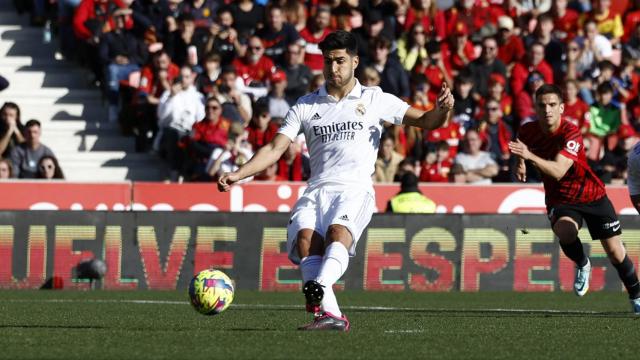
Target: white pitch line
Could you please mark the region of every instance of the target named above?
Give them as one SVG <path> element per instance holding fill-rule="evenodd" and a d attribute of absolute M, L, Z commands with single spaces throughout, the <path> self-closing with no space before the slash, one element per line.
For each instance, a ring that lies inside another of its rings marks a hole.
<path fill-rule="evenodd" d="M 372 306 L 341 306 L 347 310 L 375 311 L 388 312 L 478 312 L 503 313 L 528 313 L 551 314 L 589 314 L 591 315 L 604 314 L 603 312 L 582 310 L 533 309 L 516 309 L 494 308 L 462 309 L 430 308 L 394 307 Z M 152 300 L 120 299 L 0 299 L 0 302 L 8 302 L 21 303 L 34 302 L 57 303 L 117 303 L 140 304 L 177 305 L 188 305 L 189 301 Z M 302 308 L 302 305 L 264 304 L 234 304 L 230 307 L 246 309 L 280 309 L 297 310 Z"/>

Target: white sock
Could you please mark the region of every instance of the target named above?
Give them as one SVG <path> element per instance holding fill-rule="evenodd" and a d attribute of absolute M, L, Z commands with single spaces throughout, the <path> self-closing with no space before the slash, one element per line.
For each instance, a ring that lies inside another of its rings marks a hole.
<path fill-rule="evenodd" d="M 303 284 L 310 280 L 314 280 L 318 275 L 320 268 L 322 264 L 322 256 L 318 255 L 313 255 L 302 258 L 300 264 L 300 269 L 302 274 Z"/>
<path fill-rule="evenodd" d="M 322 302 L 323 310 L 331 313 L 336 316 L 342 316 L 332 286 L 337 282 L 347 269 L 349 261 L 349 256 L 348 251 L 344 245 L 338 242 L 334 242 L 326 248 L 324 259 L 318 275 L 316 279 L 320 284 L 324 286 L 324 296 Z"/>

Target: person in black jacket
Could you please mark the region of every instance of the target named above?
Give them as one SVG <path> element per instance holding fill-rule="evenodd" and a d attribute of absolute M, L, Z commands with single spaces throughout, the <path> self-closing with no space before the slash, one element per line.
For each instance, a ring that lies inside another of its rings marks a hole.
<path fill-rule="evenodd" d="M 409 76 L 400 63 L 395 57 L 390 56 L 391 48 L 391 41 L 384 36 L 380 36 L 373 39 L 371 52 L 372 56 L 369 65 L 377 70 L 380 74 L 380 88 L 385 92 L 390 93 L 402 98 L 408 98 L 410 95 Z"/>
<path fill-rule="evenodd" d="M 107 91 L 109 103 L 109 121 L 116 121 L 118 113 L 119 87 L 120 81 L 128 79 L 129 75 L 133 72 L 139 70 L 141 65 L 146 62 L 147 54 L 146 46 L 129 30 L 125 29 L 125 18 L 133 12 L 129 9 L 118 9 L 113 14 L 115 25 L 114 31 L 104 34 L 99 48 L 101 60 L 105 68 L 105 77 L 107 81 Z"/>

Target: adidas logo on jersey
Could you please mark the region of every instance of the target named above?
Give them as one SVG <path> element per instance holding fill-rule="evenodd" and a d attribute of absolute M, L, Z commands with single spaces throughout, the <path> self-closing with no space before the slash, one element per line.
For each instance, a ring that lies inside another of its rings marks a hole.
<path fill-rule="evenodd" d="M 338 219 L 345 221 L 349 221 L 349 219 L 347 215 L 345 215 L 347 214 L 343 215 Z"/>
<path fill-rule="evenodd" d="M 316 113 L 312 116 L 311 120 L 320 120 L 321 118 L 321 116 L 317 113 Z"/>

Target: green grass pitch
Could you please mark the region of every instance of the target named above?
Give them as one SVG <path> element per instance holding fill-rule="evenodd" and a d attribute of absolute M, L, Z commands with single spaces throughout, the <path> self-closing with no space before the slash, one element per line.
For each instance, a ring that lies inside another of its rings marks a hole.
<path fill-rule="evenodd" d="M 210 317 L 198 314 L 186 302 L 186 291 L 171 292 L 41 291 L 6 291 L 0 291 L 0 359 L 345 359 L 473 359 L 555 358 L 564 359 L 637 358 L 640 341 L 640 317 L 633 316 L 624 293 L 599 292 L 578 299 L 572 293 L 396 293 L 342 292 L 337 295 L 345 312 L 353 323 L 350 333 L 302 332 L 295 329 L 310 319 L 302 307 L 303 296 L 298 293 L 265 293 L 238 291 L 231 307 L 221 315 Z"/>

